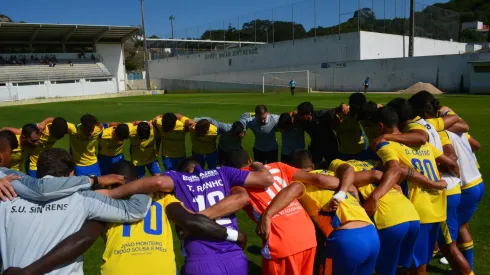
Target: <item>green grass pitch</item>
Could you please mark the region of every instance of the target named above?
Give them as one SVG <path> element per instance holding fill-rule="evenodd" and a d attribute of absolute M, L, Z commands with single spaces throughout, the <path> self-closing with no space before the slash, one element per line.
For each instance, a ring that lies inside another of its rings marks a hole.
<path fill-rule="evenodd" d="M 101 121 L 106 122 L 116 121 L 123 122 L 135 120 L 149 120 L 157 114 L 168 112 L 177 112 L 190 117 L 209 116 L 224 122 L 232 122 L 238 119 L 241 113 L 253 110 L 256 104 L 264 104 L 268 106 L 269 112 L 276 114 L 294 109 L 300 102 L 311 101 L 316 108 L 328 108 L 337 106 L 342 102 L 347 103 L 349 94 L 345 93 L 329 94 L 310 94 L 300 93 L 293 97 L 286 93 L 282 94 L 207 94 L 187 94 L 144 96 L 121 98 L 102 99 L 86 101 L 64 102 L 33 105 L 5 107 L 0 108 L 1 116 L 0 127 L 7 126 L 21 127 L 24 123 L 37 122 L 48 116 L 64 116 L 69 122 L 77 123 L 82 114 L 89 113 L 97 116 Z M 487 135 L 490 131 L 490 97 L 486 96 L 460 95 L 446 95 L 438 97 L 442 103 L 452 108 L 470 124 L 470 133 L 481 142 L 483 149 L 477 154 L 484 179 L 490 179 L 490 173 L 487 169 L 490 165 L 490 139 Z M 471 222 L 470 229 L 474 239 L 475 249 L 475 274 L 486 274 L 490 267 L 490 235 L 488 231 L 490 225 L 486 213 L 490 212 L 489 190 L 485 196 L 476 214 Z M 248 234 L 249 242 L 246 251 L 250 265 L 250 274 L 260 274 L 260 241 L 254 232 L 255 226 L 241 210 L 238 215 L 240 229 Z M 99 274 L 99 268 L 102 262 L 101 258 L 104 246 L 103 242 L 100 238 L 97 243 L 85 254 L 84 263 L 85 274 Z M 378 103 L 385 103 L 398 95 L 367 94 L 368 100 L 372 100 Z M 435 259 L 429 268 L 430 274 L 449 274 L 447 266 L 438 265 Z M 252 133 L 248 133 L 243 142 L 245 148 L 251 153 L 254 138 Z M 173 238 L 179 269 L 183 262 L 177 238 Z M 68 148 L 68 142 L 66 137 L 55 146 Z M 187 140 L 187 154 L 190 155 L 191 143 L 188 135 Z M 279 143 L 281 139 L 277 133 Z"/>

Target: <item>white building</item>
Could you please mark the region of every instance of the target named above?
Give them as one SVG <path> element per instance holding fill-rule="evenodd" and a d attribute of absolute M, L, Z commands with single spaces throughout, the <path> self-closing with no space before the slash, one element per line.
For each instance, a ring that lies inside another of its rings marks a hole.
<path fill-rule="evenodd" d="M 468 22 L 462 23 L 462 30 L 469 29 L 481 32 L 488 32 L 489 30 L 489 26 L 483 24 L 483 22 L 479 21 L 475 21 L 471 22 Z"/>

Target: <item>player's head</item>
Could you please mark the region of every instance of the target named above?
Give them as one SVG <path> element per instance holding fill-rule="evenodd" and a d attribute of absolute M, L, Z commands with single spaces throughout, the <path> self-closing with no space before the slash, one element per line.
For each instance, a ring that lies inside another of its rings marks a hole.
<path fill-rule="evenodd" d="M 301 169 L 305 171 L 310 171 L 314 169 L 314 165 L 312 161 L 312 156 L 310 152 L 306 150 L 302 149 L 298 149 L 300 150 L 295 150 L 292 154 L 292 158 L 291 165 L 299 169 Z"/>
<path fill-rule="evenodd" d="M 142 140 L 148 140 L 151 134 L 151 128 L 148 122 L 140 122 L 137 127 L 137 133 L 138 137 Z"/>
<path fill-rule="evenodd" d="M 194 159 L 195 158 L 189 157 L 180 162 L 177 167 L 177 171 L 183 173 L 193 173 L 196 166 L 200 166 L 199 162 L 198 162 Z"/>
<path fill-rule="evenodd" d="M 197 137 L 202 137 L 206 135 L 209 131 L 210 125 L 211 125 L 209 121 L 205 119 L 201 119 L 203 120 L 199 120 L 195 125 L 194 130 L 195 128 L 195 133 Z"/>
<path fill-rule="evenodd" d="M 70 154 L 66 150 L 59 148 L 51 148 L 42 152 L 39 156 L 37 167 L 37 177 L 40 178 L 47 176 L 60 177 L 65 177 L 73 175 L 74 171 L 74 163 Z"/>
<path fill-rule="evenodd" d="M 177 120 L 177 118 L 175 114 L 173 113 L 165 113 L 162 118 L 162 127 L 164 132 L 168 132 L 172 131 L 175 127 Z"/>
<path fill-rule="evenodd" d="M 239 121 L 235 121 L 232 125 L 231 131 L 232 133 L 232 137 L 238 140 L 238 139 L 242 139 L 245 135 L 245 129 L 243 124 Z"/>
<path fill-rule="evenodd" d="M 380 130 L 380 134 L 393 133 L 393 131 L 397 131 L 398 130 L 398 126 L 399 120 L 397 114 L 397 112 L 391 107 L 390 106 L 386 106 L 386 107 L 379 108 L 374 115 L 373 114 L 372 121 L 379 125 Z"/>
<path fill-rule="evenodd" d="M 377 103 L 373 101 L 370 101 L 363 104 L 361 111 L 358 117 L 359 120 L 370 120 L 370 119 L 374 114 L 377 111 L 378 107 Z"/>
<path fill-rule="evenodd" d="M 296 114 L 297 119 L 300 123 L 304 122 L 308 122 L 312 120 L 314 108 L 312 103 L 310 102 L 303 102 L 297 106 L 297 116 Z"/>
<path fill-rule="evenodd" d="M 255 118 L 259 124 L 264 125 L 266 122 L 267 117 L 268 113 L 267 107 L 264 105 L 257 105 L 255 108 Z"/>
<path fill-rule="evenodd" d="M 80 122 L 82 126 L 82 131 L 85 136 L 91 136 L 95 129 L 95 127 L 98 123 L 98 121 L 96 117 L 90 114 L 85 114 L 80 118 Z"/>
<path fill-rule="evenodd" d="M 40 131 L 36 124 L 27 124 L 22 127 L 21 134 L 23 146 L 30 147 L 36 147 L 39 141 L 40 137 Z"/>
<path fill-rule="evenodd" d="M 19 143 L 17 139 L 15 134 L 12 131 L 8 130 L 4 130 L 0 131 L 0 137 L 3 137 L 7 139 L 12 150 L 14 150 L 18 148 L 19 147 Z"/>
<path fill-rule="evenodd" d="M 293 122 L 294 124 L 293 118 L 290 114 L 286 112 L 287 113 L 282 113 L 279 118 L 278 124 L 278 128 L 281 132 L 285 132 L 289 130 L 294 126 Z"/>
<path fill-rule="evenodd" d="M 110 173 L 119 175 L 124 177 L 125 183 L 128 183 L 138 179 L 136 168 L 131 162 L 123 159 L 119 161 L 112 166 L 110 170 Z"/>
<path fill-rule="evenodd" d="M 407 100 L 403 98 L 395 98 L 388 103 L 387 106 L 391 107 L 397 114 L 399 122 L 399 128 L 404 128 L 406 124 L 410 122 L 414 117 L 413 110 L 411 105 L 408 100 Z"/>
<path fill-rule="evenodd" d="M 349 100 L 349 104 L 350 108 L 349 109 L 349 113 L 353 115 L 359 115 L 363 106 L 366 102 L 367 101 L 365 95 L 362 93 L 361 93 L 357 92 L 359 93 L 354 93 L 350 95 Z"/>
<path fill-rule="evenodd" d="M 115 129 L 115 133 L 116 137 L 119 141 L 123 141 L 129 138 L 130 130 L 129 132 L 129 127 L 127 124 L 123 123 L 122 124 L 118 124 Z"/>
<path fill-rule="evenodd" d="M 223 165 L 227 166 L 232 167 L 239 169 L 240 169 L 247 166 L 251 164 L 251 160 L 247 152 L 243 149 L 235 149 L 230 152 L 230 153 L 229 157 L 225 159 L 226 163 Z"/>
<path fill-rule="evenodd" d="M 64 118 L 60 117 L 56 117 L 48 127 L 49 127 L 49 131 L 52 136 L 57 139 L 60 139 L 64 137 L 64 135 L 68 133 L 68 127 L 67 122 Z"/>
<path fill-rule="evenodd" d="M 439 109 L 440 105 L 439 101 L 430 93 L 424 90 L 419 92 L 415 94 L 408 100 L 412 106 L 415 115 L 419 116 L 423 118 L 431 118 L 436 117 Z"/>
<path fill-rule="evenodd" d="M 0 167 L 4 167 L 9 168 L 11 167 L 11 156 L 12 148 L 10 147 L 10 143 L 8 139 L 4 136 L 0 136 Z"/>

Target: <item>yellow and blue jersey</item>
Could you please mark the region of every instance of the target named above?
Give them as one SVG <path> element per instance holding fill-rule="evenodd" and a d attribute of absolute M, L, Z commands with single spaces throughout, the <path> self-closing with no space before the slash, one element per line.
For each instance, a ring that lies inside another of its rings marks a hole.
<path fill-rule="evenodd" d="M 90 166 L 97 163 L 96 149 L 96 145 L 97 141 L 103 130 L 108 125 L 101 125 L 103 126 L 96 125 L 93 132 L 90 136 L 85 136 L 82 130 L 83 126 L 81 124 L 75 125 L 68 122 L 69 141 L 70 145 L 70 151 L 72 155 L 75 165 L 80 166 Z"/>
<path fill-rule="evenodd" d="M 176 271 L 175 256 L 173 246 L 173 242 L 171 226 L 165 211 L 165 208 L 172 203 L 181 203 L 173 195 L 167 194 L 151 194 L 152 200 L 151 208 L 144 219 L 138 222 L 130 224 L 108 224 L 106 231 L 106 244 L 103 256 L 104 263 L 101 267 L 101 274 L 105 275 L 110 274 L 160 274 L 175 275 Z"/>
<path fill-rule="evenodd" d="M 105 156 L 117 156 L 123 153 L 124 141 L 118 140 L 115 134 L 115 130 L 116 126 L 112 126 L 103 130 L 99 138 L 98 144 L 99 146 L 99 154 Z M 131 137 L 136 135 L 136 127 L 131 123 L 125 123 L 129 126 L 130 137 Z"/>
<path fill-rule="evenodd" d="M 378 202 L 378 208 L 374 216 L 374 220 L 377 228 L 382 229 L 394 226 L 409 221 L 416 221 L 420 220 L 419 216 L 416 211 L 412 203 L 401 193 L 394 189 L 390 189 Z M 332 161 L 329 170 L 336 171 L 341 165 L 346 164 L 350 165 L 356 172 L 373 170 L 375 168 L 372 163 L 364 161 L 350 160 L 345 162 L 339 159 Z M 378 183 L 370 183 L 370 184 L 357 188 L 364 199 L 367 199 L 376 188 Z"/>
<path fill-rule="evenodd" d="M 351 116 L 345 116 L 338 126 L 335 130 L 339 143 L 339 152 L 343 154 L 355 155 L 361 152 L 366 149 L 368 144 L 363 132 L 360 124 L 358 120 Z"/>
<path fill-rule="evenodd" d="M 442 152 L 437 149 L 429 143 L 419 147 L 409 147 L 399 143 L 391 142 L 383 142 L 378 146 L 377 151 L 378 155 L 384 163 L 394 160 L 407 167 L 412 168 L 431 180 L 438 181 L 440 176 L 435 159 L 442 155 Z M 423 187 L 412 181 L 408 181 L 406 185 L 408 197 L 413 204 L 418 213 L 422 224 L 441 222 L 446 220 L 446 195 L 445 190 L 440 190 Z"/>
<path fill-rule="evenodd" d="M 20 139 L 20 135 L 16 135 L 16 138 L 18 143 L 18 147 L 11 152 L 11 169 L 13 170 L 22 171 L 26 170 L 24 168 L 25 162 L 24 164 L 23 152 L 21 143 Z"/>
<path fill-rule="evenodd" d="M 175 158 L 185 157 L 186 155 L 185 142 L 186 130 L 184 126 L 184 121 L 189 119 L 187 117 L 183 117 L 181 120 L 177 120 L 175 126 L 173 130 L 169 132 L 164 132 L 162 124 L 162 117 L 157 119 L 156 124 L 162 139 L 162 155 L 166 157 Z"/>
<path fill-rule="evenodd" d="M 332 231 L 346 223 L 353 221 L 362 221 L 371 224 L 372 223 L 365 211 L 356 199 L 348 193 L 345 200 L 341 201 L 336 211 L 330 212 L 326 211 L 329 203 L 335 193 L 334 191 L 322 189 L 312 185 L 307 185 L 304 194 L 300 199 L 301 204 L 305 210 L 326 236 L 328 236 Z M 315 170 L 310 173 L 329 175 L 334 176 L 333 172 L 326 170 Z"/>
<path fill-rule="evenodd" d="M 404 133 L 407 133 L 413 130 L 423 130 L 425 133 L 426 129 L 423 126 L 415 122 L 411 122 L 407 124 L 403 130 Z"/>
<path fill-rule="evenodd" d="M 150 135 L 148 139 L 143 140 L 137 135 L 130 137 L 130 153 L 132 162 L 135 166 L 139 166 L 146 165 L 155 161 L 156 159 L 155 138 L 155 134 L 159 134 L 157 130 L 153 126 L 150 130 Z"/>
<path fill-rule="evenodd" d="M 27 158 L 28 156 L 29 165 L 28 169 L 31 170 L 36 171 L 37 169 L 37 162 L 40 154 L 44 151 L 53 147 L 57 141 L 57 139 L 50 134 L 50 129 L 51 123 L 48 123 L 45 128 L 43 132 L 42 131 L 37 145 L 37 146 L 33 148 L 26 148 Z"/>
<path fill-rule="evenodd" d="M 193 128 L 190 130 L 190 134 L 192 142 L 192 152 L 196 154 L 204 155 L 212 153 L 217 150 L 216 149 L 216 143 L 219 133 L 219 129 L 215 126 L 211 124 L 208 133 L 201 137 L 197 137 Z"/>

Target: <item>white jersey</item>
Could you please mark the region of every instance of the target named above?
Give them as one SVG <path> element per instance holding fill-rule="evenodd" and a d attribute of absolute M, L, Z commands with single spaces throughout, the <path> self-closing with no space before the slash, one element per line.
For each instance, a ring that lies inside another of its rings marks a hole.
<path fill-rule="evenodd" d="M 465 134 L 459 135 L 449 131 L 446 131 L 452 143 L 456 153 L 458 157 L 458 164 L 460 167 L 461 185 L 464 190 L 466 186 L 470 187 L 476 185 L 482 181 L 482 176 L 478 168 L 477 160 L 475 155 L 472 150 L 467 137 Z"/>
<path fill-rule="evenodd" d="M 433 125 L 424 119 L 421 118 L 415 122 L 423 126 L 428 134 L 429 138 L 429 143 L 435 147 L 442 152 L 443 152 L 443 147 L 440 138 L 439 134 Z M 460 184 L 460 179 L 448 173 L 443 173 L 441 178 L 447 182 L 447 190 L 450 190 Z"/>

